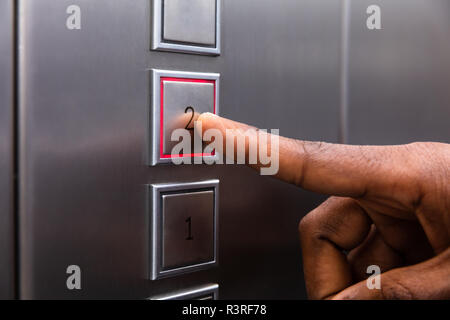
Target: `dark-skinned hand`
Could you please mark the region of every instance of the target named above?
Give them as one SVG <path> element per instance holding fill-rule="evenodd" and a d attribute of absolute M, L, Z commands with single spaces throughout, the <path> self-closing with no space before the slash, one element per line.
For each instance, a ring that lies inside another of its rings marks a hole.
<path fill-rule="evenodd" d="M 393 146 L 361 146 L 302 141 L 279 137 L 279 170 L 275 177 L 310 191 L 330 195 L 329 199 L 304 217 L 299 225 L 305 280 L 309 299 L 450 299 L 450 144 L 424 142 Z M 196 120 L 202 123 L 203 131 L 213 128 L 222 132 L 225 147 L 225 129 L 239 129 L 244 133 L 250 126 L 207 113 L 202 115 Z M 371 264 L 381 267 L 381 289 L 369 289 L 366 283 L 368 278 L 367 269 Z M 256 135 L 247 139 L 246 153 L 251 139 L 258 139 Z M 263 165 L 256 163 L 248 166 L 258 169 Z M 227 150 L 217 150 L 223 153 Z"/>

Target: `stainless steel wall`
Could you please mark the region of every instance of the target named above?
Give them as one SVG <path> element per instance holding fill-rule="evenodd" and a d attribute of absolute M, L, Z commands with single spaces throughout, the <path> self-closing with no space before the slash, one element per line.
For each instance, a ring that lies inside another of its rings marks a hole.
<path fill-rule="evenodd" d="M 389 144 L 406 143 L 414 141 L 435 141 L 450 142 L 449 122 L 450 118 L 450 2 L 446 0 L 426 1 L 427 0 L 373 1 L 352 1 L 349 44 L 349 122 L 348 130 L 349 142 L 357 144 Z M 366 20 L 365 9 L 372 4 L 378 4 L 381 9 L 382 30 L 371 31 L 366 28 Z"/>
<path fill-rule="evenodd" d="M 13 137 L 13 102 L 14 98 L 13 73 L 14 42 L 13 33 L 14 19 L 13 0 L 5 0 L 0 2 L 0 299 L 10 299 L 14 297 L 14 234 L 13 197 L 13 173 L 14 167 L 13 160 L 14 156 Z"/>
<path fill-rule="evenodd" d="M 143 298 L 210 282 L 220 283 L 220 298 L 305 298 L 300 252 L 297 237 L 297 224 L 301 217 L 318 204 L 323 198 L 271 179 L 239 166 L 145 166 L 147 142 L 147 113 L 150 97 L 149 68 L 221 73 L 221 115 L 265 128 L 281 128 L 281 134 L 292 137 L 337 142 L 339 130 L 340 27 L 340 1 L 286 0 L 275 2 L 271 0 L 223 0 L 222 53 L 218 58 L 175 53 L 150 52 L 150 0 L 88 0 L 20 0 L 20 155 L 20 298 Z M 148 225 L 145 184 L 161 182 L 197 181 L 212 178 L 220 178 L 220 221 L 219 268 L 156 281 L 148 280 Z M 80 265 L 82 272 L 82 290 L 69 291 L 66 287 L 66 267 L 73 264 Z M 66 8 L 72 4 L 78 4 L 83 12 L 81 30 L 66 30 Z"/>
<path fill-rule="evenodd" d="M 297 236 L 297 224 L 301 217 L 320 203 L 324 197 L 303 191 L 239 166 L 145 166 L 148 143 L 147 116 L 150 100 L 149 68 L 221 73 L 221 115 L 264 128 L 280 128 L 280 134 L 296 138 L 339 142 L 340 132 L 350 143 L 373 144 L 402 143 L 418 140 L 449 141 L 450 96 L 448 88 L 450 77 L 450 3 L 445 0 L 359 1 L 269 0 L 226 0 L 222 2 L 222 54 L 217 57 L 150 51 L 150 0 L 58 0 L 19 0 L 20 20 L 19 82 L 20 170 L 19 200 L 20 234 L 19 294 L 24 298 L 145 298 L 208 283 L 218 283 L 220 298 L 306 298 Z M 155 281 L 148 280 L 148 218 L 145 185 L 151 183 L 196 181 L 220 178 L 219 264 L 217 268 Z M 2 124 L 0 166 L 1 205 L 7 204 L 0 218 L 11 224 L 11 203 L 2 199 L 11 199 L 11 157 L 2 150 L 12 150 L 11 122 L 2 123 L 12 116 L 11 109 L 4 105 L 12 100 L 9 77 L 0 79 Z M 366 28 L 366 7 L 378 3 L 382 10 L 382 30 L 371 31 Z M 69 291 L 66 287 L 66 267 L 73 264 L 80 265 L 82 272 L 82 290 Z M 81 30 L 67 30 L 65 23 L 67 6 L 77 4 L 82 10 Z M 2 54 L 0 59 L 1 77 L 11 71 L 10 56 Z M 1 233 L 7 236 L 0 253 L 11 257 L 11 234 Z M 11 265 L 0 260 L 0 282 L 12 271 Z M 2 1 L 0 13 L 9 12 L 12 1 Z M 347 20 L 341 21 L 342 4 L 349 4 Z M 10 34 L 0 27 L 0 42 L 9 41 Z M 348 24 L 348 37 L 341 35 L 341 27 Z M 12 25 L 8 19 L 0 19 L 2 24 Z"/>

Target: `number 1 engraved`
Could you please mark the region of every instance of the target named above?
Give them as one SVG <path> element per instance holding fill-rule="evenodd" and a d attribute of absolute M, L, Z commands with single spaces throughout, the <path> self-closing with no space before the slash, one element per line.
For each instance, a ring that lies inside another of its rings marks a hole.
<path fill-rule="evenodd" d="M 193 240 L 192 232 L 191 223 L 192 225 L 191 217 L 188 217 L 185 221 L 187 224 L 188 222 L 188 238 L 187 236 L 186 240 Z"/>

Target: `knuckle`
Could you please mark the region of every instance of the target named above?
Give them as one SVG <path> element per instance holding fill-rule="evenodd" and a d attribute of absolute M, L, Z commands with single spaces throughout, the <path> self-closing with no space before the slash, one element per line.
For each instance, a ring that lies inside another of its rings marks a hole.
<path fill-rule="evenodd" d="M 312 211 L 309 213 L 301 219 L 298 225 L 298 230 L 300 234 L 306 234 L 310 233 L 310 231 L 314 229 L 313 224 L 314 226 L 314 220 L 312 216 L 313 215 L 313 211 Z"/>
<path fill-rule="evenodd" d="M 381 292 L 383 299 L 392 300 L 408 300 L 415 299 L 413 292 L 409 286 L 405 282 L 398 278 L 394 277 L 385 277 L 385 279 L 382 279 Z"/>
<path fill-rule="evenodd" d="M 439 169 L 441 157 L 439 143 L 423 142 L 415 142 L 404 146 L 407 156 L 408 163 L 408 168 L 416 173 L 416 178 L 427 178 L 434 170 Z"/>
<path fill-rule="evenodd" d="M 412 202 L 414 210 L 420 207 L 422 198 L 427 194 L 434 194 L 443 197 L 449 192 L 448 184 L 447 182 L 450 176 L 449 164 L 450 158 L 450 148 L 445 144 L 433 142 L 415 142 L 405 146 L 408 162 L 409 178 L 409 188 L 415 186 L 415 196 Z"/>
<path fill-rule="evenodd" d="M 336 197 L 330 197 L 324 202 L 301 219 L 299 226 L 299 230 L 300 234 L 310 237 L 321 238 L 326 238 L 337 233 L 339 227 L 341 223 L 340 219 L 333 214 L 333 212 L 337 206 L 347 205 L 347 199 L 344 199 Z"/>

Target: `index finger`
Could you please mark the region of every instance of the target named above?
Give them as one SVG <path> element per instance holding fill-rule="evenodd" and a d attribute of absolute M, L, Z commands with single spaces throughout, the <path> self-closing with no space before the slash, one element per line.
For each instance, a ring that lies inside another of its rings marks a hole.
<path fill-rule="evenodd" d="M 279 136 L 279 169 L 275 176 L 280 179 L 312 191 L 325 194 L 358 198 L 372 193 L 383 194 L 389 194 L 394 186 L 398 192 L 403 188 L 408 189 L 410 195 L 413 180 L 411 172 L 414 166 L 404 146 L 359 146 L 297 140 Z M 232 130 L 236 135 L 246 139 L 245 148 L 246 164 L 253 168 L 258 169 L 265 165 L 258 159 L 257 163 L 251 164 L 248 160 L 251 143 L 257 143 L 260 149 L 261 143 L 257 133 L 242 137 L 245 131 L 252 127 L 245 124 L 226 119 L 210 113 L 204 113 L 196 120 L 201 123 L 203 133 L 209 129 L 216 129 L 221 132 L 223 141 L 223 148 L 217 151 L 226 155 L 231 151 L 226 146 L 233 142 L 235 154 L 238 150 L 234 141 L 227 141 L 227 130 Z M 269 135 L 268 143 L 269 147 L 272 140 Z"/>

